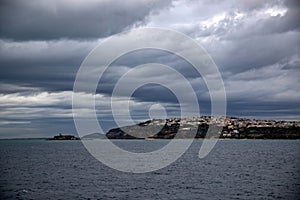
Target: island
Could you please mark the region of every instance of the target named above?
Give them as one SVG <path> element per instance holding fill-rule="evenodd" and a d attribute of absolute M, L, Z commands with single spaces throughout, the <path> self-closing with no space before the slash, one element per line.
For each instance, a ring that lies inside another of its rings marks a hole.
<path fill-rule="evenodd" d="M 80 140 L 80 138 L 78 137 L 76 137 L 72 135 L 65 135 L 59 134 L 59 135 L 52 137 L 54 138 L 50 138 L 47 140 Z"/>
<path fill-rule="evenodd" d="M 105 134 L 108 139 L 143 139 L 147 140 L 158 139 L 171 139 L 175 138 L 182 139 L 190 139 L 194 138 L 199 139 L 207 138 L 214 139 L 218 138 L 229 139 L 300 139 L 300 121 L 267 120 L 260 120 L 243 118 L 233 117 L 220 117 L 203 116 L 199 117 L 174 118 L 162 119 L 153 119 L 134 125 L 122 127 L 114 128 L 110 130 Z M 208 130 L 210 131 L 208 135 Z"/>
<path fill-rule="evenodd" d="M 85 135 L 80 138 L 82 140 L 87 140 L 102 139 L 107 139 L 105 135 L 100 133 L 93 133 Z"/>

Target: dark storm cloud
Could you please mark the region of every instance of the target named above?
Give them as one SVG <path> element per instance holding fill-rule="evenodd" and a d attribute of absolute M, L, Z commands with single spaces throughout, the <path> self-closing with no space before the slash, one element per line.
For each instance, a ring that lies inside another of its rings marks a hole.
<path fill-rule="evenodd" d="M 71 90 L 75 77 L 77 71 L 82 61 L 89 52 L 97 43 L 97 41 L 70 41 L 66 40 L 60 41 L 43 41 L 15 42 L 2 40 L 0 43 L 0 50 L 1 72 L 0 77 L 2 82 L 19 85 L 25 85 L 33 87 L 44 88 L 44 90 L 56 91 L 57 90 Z M 4 89 L 3 92 L 7 90 Z"/>
<path fill-rule="evenodd" d="M 295 45 L 300 42 L 298 32 L 289 32 L 284 34 L 274 34 L 266 36 L 262 35 L 263 36 L 245 37 L 244 39 L 227 41 L 220 42 L 215 44 L 217 46 L 211 46 L 211 51 L 215 51 L 213 53 L 213 57 L 222 71 L 228 71 L 231 73 L 237 73 L 250 70 L 254 68 L 260 68 L 265 66 L 274 64 L 295 55 L 299 55 L 299 47 Z"/>
<path fill-rule="evenodd" d="M 260 7 L 256 7 L 256 9 L 251 9 L 251 12 L 245 12 L 244 13 L 245 9 L 237 9 L 227 13 L 223 20 L 220 21 L 217 27 L 210 27 L 210 32 L 218 36 L 222 39 L 227 40 L 240 40 L 251 37 L 264 36 L 279 34 L 288 32 L 293 31 L 300 31 L 300 23 L 298 19 L 300 18 L 300 6 L 296 4 L 289 4 L 293 1 L 287 1 L 276 4 L 276 1 L 271 2 L 260 5 Z M 239 20 L 238 18 L 240 14 L 244 15 L 244 20 Z"/>
<path fill-rule="evenodd" d="M 285 1 L 277 0 L 255 0 L 253 1 L 204 1 L 206 2 L 190 1 L 185 2 L 179 1 L 177 6 L 171 8 L 168 14 L 162 13 L 157 16 L 153 16 L 151 20 L 151 25 L 157 26 L 168 27 L 181 31 L 198 40 L 198 42 L 204 46 L 216 62 L 220 69 L 224 73 L 236 73 L 262 67 L 276 63 L 299 54 L 299 47 L 300 40 L 299 35 L 300 19 L 300 9 L 298 1 L 290 0 Z M 175 19 L 168 20 L 167 15 L 174 16 Z M 191 7 L 188 11 L 186 5 Z"/>
<path fill-rule="evenodd" d="M 97 45 L 98 41 L 90 39 L 108 36 L 133 26 L 146 20 L 148 14 L 156 13 L 160 10 L 170 5 L 169 1 L 86 1 L 20 1 L 16 0 L 14 1 L 1 1 L 0 15 L 1 25 L 0 36 L 2 39 L 0 42 L 0 51 L 1 71 L 0 76 L 2 84 L 1 91 L 6 93 L 19 90 L 23 91 L 22 87 L 35 88 L 39 88 L 46 91 L 55 91 L 72 90 L 73 85 L 76 73 L 83 59 L 88 55 L 89 51 Z M 66 38 L 81 39 L 77 41 L 75 40 L 66 40 Z"/>
<path fill-rule="evenodd" d="M 298 7 L 285 8 L 286 12 L 282 17 L 278 14 L 274 16 L 265 16 L 262 8 L 266 9 L 265 6 L 253 10 L 249 13 L 238 13 L 242 15 L 241 19 L 237 19 L 238 15 L 237 13 L 229 13 L 225 15 L 225 17 L 216 24 L 207 28 L 197 28 L 193 34 L 199 37 L 210 38 L 209 42 L 204 42 L 205 46 L 223 72 L 229 71 L 231 73 L 236 73 L 249 70 L 254 68 L 258 68 L 273 64 L 295 55 L 299 55 L 299 47 L 295 44 L 300 44 L 299 31 L 300 26 L 299 19 L 300 8 Z"/>
<path fill-rule="evenodd" d="M 70 0 L 64 1 L 57 0 L 49 1 L 43 1 L 36 0 L 32 1 L 12 0 L 1 1 L 0 14 L 0 25 L 1 23 L 0 37 L 15 40 L 47 40 L 65 38 L 74 38 L 78 39 L 97 38 L 105 37 L 120 32 L 125 29 L 144 22 L 147 15 L 169 5 L 170 1 L 155 1 L 151 0 L 141 1 L 137 0 L 121 1 L 123 0 L 110 1 L 106 0 L 102 1 L 91 0 L 85 1 L 74 1 Z"/>

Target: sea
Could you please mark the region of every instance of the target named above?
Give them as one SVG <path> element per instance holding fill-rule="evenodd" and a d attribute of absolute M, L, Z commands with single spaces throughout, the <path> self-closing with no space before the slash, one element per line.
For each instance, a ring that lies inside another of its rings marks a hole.
<path fill-rule="evenodd" d="M 203 140 L 195 140 L 191 146 L 185 154 L 169 166 L 156 171 L 138 174 L 122 172 L 112 169 L 95 159 L 85 148 L 81 141 L 49 141 L 40 139 L 30 140 L 0 140 L 0 199 L 36 199 L 40 200 L 47 199 L 106 199 L 147 200 L 160 199 L 164 200 L 177 199 L 187 200 L 198 199 L 208 200 L 221 199 L 286 199 L 291 200 L 300 198 L 300 140 L 219 140 L 213 150 L 204 159 L 199 159 L 198 154 Z M 147 152 L 161 147 L 168 144 L 169 140 L 115 140 L 114 143 L 125 149 L 137 152 Z"/>

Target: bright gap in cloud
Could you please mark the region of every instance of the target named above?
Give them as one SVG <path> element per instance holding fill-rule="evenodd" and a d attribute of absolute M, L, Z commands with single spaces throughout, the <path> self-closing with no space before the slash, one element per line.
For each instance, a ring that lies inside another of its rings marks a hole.
<path fill-rule="evenodd" d="M 30 121 L 14 121 L 10 120 L 12 121 L 4 120 L 0 120 L 0 125 L 12 125 L 25 124 L 29 124 L 32 122 Z"/>
<path fill-rule="evenodd" d="M 224 13 L 218 14 L 207 20 L 201 22 L 202 26 L 208 27 L 213 26 L 219 25 L 218 24 L 218 23 L 225 19 L 226 15 L 225 11 Z"/>
<path fill-rule="evenodd" d="M 268 8 L 267 11 L 266 9 L 264 13 L 269 15 L 273 17 L 276 16 L 280 15 L 279 16 L 281 17 L 285 15 L 287 11 L 287 9 L 282 7 L 270 7 L 272 8 Z"/>

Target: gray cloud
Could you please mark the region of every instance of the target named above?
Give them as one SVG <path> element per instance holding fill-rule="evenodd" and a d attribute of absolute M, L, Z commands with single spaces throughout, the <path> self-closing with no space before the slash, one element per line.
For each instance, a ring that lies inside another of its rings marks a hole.
<path fill-rule="evenodd" d="M 290 0 L 282 1 L 264 0 L 266 1 L 243 1 L 239 2 L 233 1 L 208 1 L 204 2 L 192 1 L 185 2 L 179 0 L 178 6 L 172 7 L 168 13 L 163 13 L 151 17 L 151 25 L 174 28 L 187 34 L 203 45 L 215 60 L 223 73 L 230 72 L 240 72 L 273 64 L 281 60 L 295 55 L 299 55 L 299 45 L 300 41 L 299 34 L 299 15 L 300 11 L 299 2 Z M 175 20 L 168 20 L 168 15 L 175 16 Z"/>
<path fill-rule="evenodd" d="M 10 84 L 25 85 L 33 87 L 37 87 L 52 91 L 59 90 L 71 90 L 72 88 L 76 73 L 82 61 L 89 52 L 98 42 L 97 40 L 89 41 L 60 40 L 56 41 L 27 41 L 19 42 L 3 40 L 0 40 L 0 50 L 1 72 L 0 74 L 1 82 L 5 82 Z M 5 87 L 2 87 L 2 92 L 6 91 Z"/>
<path fill-rule="evenodd" d="M 47 40 L 65 38 L 74 38 L 78 39 L 99 38 L 109 36 L 118 33 L 125 29 L 144 22 L 145 18 L 150 14 L 169 5 L 170 1 L 157 1 L 147 0 L 145 1 L 131 0 L 125 2 L 120 0 L 112 1 L 105 0 L 101 1 L 90 0 L 86 1 L 73 1 L 69 0 L 63 1 L 58 0 L 50 1 L 35 1 L 9 0 L 7 1 L 1 1 L 0 14 L 0 25 L 1 23 L 0 37 L 15 40 Z"/>

